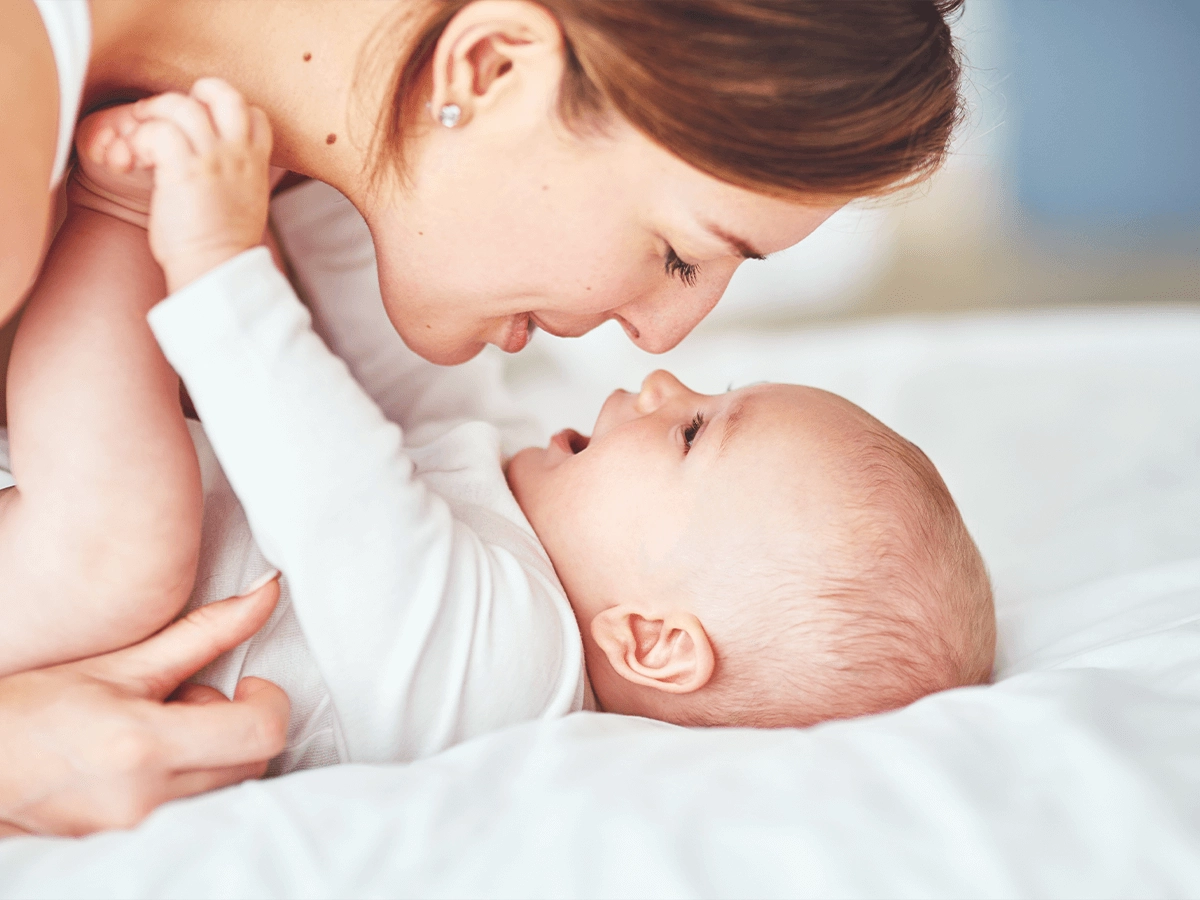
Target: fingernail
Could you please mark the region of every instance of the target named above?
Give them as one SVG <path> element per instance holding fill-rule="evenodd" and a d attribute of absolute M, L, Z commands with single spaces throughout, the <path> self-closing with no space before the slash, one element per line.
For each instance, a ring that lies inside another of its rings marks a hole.
<path fill-rule="evenodd" d="M 276 569 L 270 569 L 259 578 L 250 586 L 243 591 L 239 596 L 244 597 L 252 594 L 272 581 L 280 577 L 281 573 Z"/>

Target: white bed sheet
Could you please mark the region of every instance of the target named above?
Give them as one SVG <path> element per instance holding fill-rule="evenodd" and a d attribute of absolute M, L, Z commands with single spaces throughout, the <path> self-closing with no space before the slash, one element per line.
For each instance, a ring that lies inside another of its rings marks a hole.
<path fill-rule="evenodd" d="M 80 840 L 16 839 L 0 842 L 0 896 L 1176 896 L 1200 894 L 1200 309 L 1148 309 L 893 322 L 795 334 L 709 334 L 663 357 L 645 357 L 605 330 L 572 346 L 542 340 L 517 366 L 517 386 L 550 427 L 588 428 L 603 396 L 662 364 L 702 390 L 766 379 L 797 381 L 839 390 L 920 444 L 942 470 L 994 574 L 1000 629 L 997 685 L 938 694 L 895 713 L 799 731 L 691 730 L 592 713 L 509 729 L 405 768 L 340 767 L 246 785 L 164 807 L 137 829 Z"/>

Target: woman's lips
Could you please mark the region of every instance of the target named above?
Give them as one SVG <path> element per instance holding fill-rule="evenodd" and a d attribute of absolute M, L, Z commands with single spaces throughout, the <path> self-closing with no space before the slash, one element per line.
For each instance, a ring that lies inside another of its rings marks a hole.
<path fill-rule="evenodd" d="M 626 332 L 631 341 L 636 342 L 640 337 L 640 331 L 631 323 L 621 316 L 615 314 L 611 317 L 616 320 Z"/>
<path fill-rule="evenodd" d="M 533 332 L 537 327 L 530 314 L 522 314 L 511 317 L 507 331 L 503 339 L 498 345 L 505 353 L 516 353 L 520 351 L 528 344 Z"/>

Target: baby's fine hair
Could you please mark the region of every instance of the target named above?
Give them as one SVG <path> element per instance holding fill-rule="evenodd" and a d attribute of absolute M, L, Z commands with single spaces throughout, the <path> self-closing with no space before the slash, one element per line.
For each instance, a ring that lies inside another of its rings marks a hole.
<path fill-rule="evenodd" d="M 776 549 L 725 583 L 747 585 L 754 594 L 735 606 L 748 611 L 716 645 L 718 660 L 710 694 L 680 724 L 714 724 L 762 727 L 794 727 L 896 709 L 937 691 L 989 682 L 994 659 L 995 621 L 992 591 L 984 563 L 942 478 L 926 455 L 916 446 L 863 412 L 870 424 L 839 449 L 849 501 L 844 518 L 816 554 L 794 539 L 795 555 Z"/>

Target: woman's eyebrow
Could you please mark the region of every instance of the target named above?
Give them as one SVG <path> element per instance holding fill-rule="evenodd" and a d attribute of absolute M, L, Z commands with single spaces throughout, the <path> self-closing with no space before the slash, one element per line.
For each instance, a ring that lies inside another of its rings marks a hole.
<path fill-rule="evenodd" d="M 706 223 L 705 227 L 710 233 L 723 241 L 737 254 L 746 259 L 764 260 L 766 256 L 758 251 L 746 241 L 725 231 L 714 223 Z"/>

